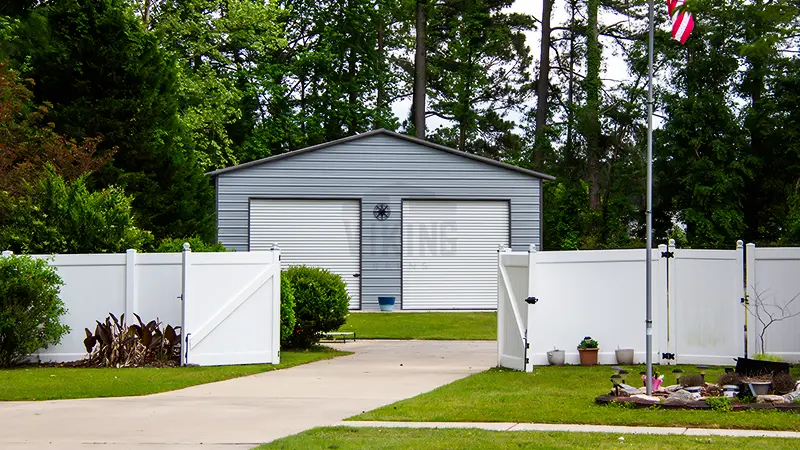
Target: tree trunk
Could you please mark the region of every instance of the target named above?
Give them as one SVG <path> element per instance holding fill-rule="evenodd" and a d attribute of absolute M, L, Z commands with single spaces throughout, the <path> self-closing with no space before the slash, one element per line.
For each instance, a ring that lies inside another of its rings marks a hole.
<path fill-rule="evenodd" d="M 550 55 L 551 13 L 553 0 L 543 0 L 541 27 L 541 45 L 539 77 L 537 89 L 537 94 L 538 100 L 536 114 L 535 147 L 533 166 L 536 170 L 542 170 L 544 161 L 546 147 L 545 140 L 546 122 L 548 114 L 549 80 L 550 66 Z"/>
<path fill-rule="evenodd" d="M 377 35 L 378 54 L 377 57 L 377 91 L 376 95 L 377 115 L 375 122 L 375 128 L 381 128 L 384 126 L 385 100 L 385 89 L 386 75 L 384 72 L 385 51 L 384 50 L 384 26 L 382 12 L 379 11 Z"/>
<path fill-rule="evenodd" d="M 358 131 L 358 110 L 359 112 L 358 98 L 356 84 L 356 56 L 354 46 L 349 49 L 348 62 L 348 107 L 350 114 L 350 122 L 348 128 L 349 135 L 355 135 Z"/>
<path fill-rule="evenodd" d="M 426 55 L 427 51 L 426 46 L 426 0 L 417 0 L 416 5 L 416 43 L 415 66 L 415 74 L 413 100 L 413 120 L 417 137 L 421 139 L 425 138 L 426 131 L 425 127 L 426 107 L 426 73 L 427 59 Z"/>
<path fill-rule="evenodd" d="M 574 151 L 574 141 L 573 137 L 574 119 L 573 109 L 574 97 L 574 78 L 575 54 L 574 42 L 575 40 L 575 20 L 576 0 L 571 0 L 570 3 L 571 18 L 570 23 L 570 35 L 569 68 L 568 80 L 567 123 L 567 150 L 565 158 L 570 170 L 574 169 L 575 160 Z"/>
<path fill-rule="evenodd" d="M 142 20 L 145 27 L 145 29 L 149 29 L 150 20 L 151 0 L 145 0 L 142 12 Z"/>
<path fill-rule="evenodd" d="M 587 148 L 587 164 L 589 187 L 589 205 L 591 210 L 597 210 L 600 206 L 600 154 L 599 141 L 600 127 L 598 115 L 600 100 L 600 91 L 601 85 L 600 74 L 602 54 L 598 36 L 598 22 L 599 0 L 587 0 L 587 74 L 584 81 L 587 101 L 583 127 Z"/>

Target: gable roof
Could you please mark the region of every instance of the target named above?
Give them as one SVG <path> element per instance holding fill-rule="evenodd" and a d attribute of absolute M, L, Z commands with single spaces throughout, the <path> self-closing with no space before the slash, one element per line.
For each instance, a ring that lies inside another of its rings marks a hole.
<path fill-rule="evenodd" d="M 206 175 L 214 176 L 240 170 L 250 167 L 283 159 L 344 143 L 378 135 L 383 135 L 432 148 L 437 150 L 442 151 L 490 165 L 521 173 L 526 175 L 545 180 L 555 180 L 555 177 L 545 174 L 509 164 L 447 147 L 414 137 L 405 135 L 384 129 L 375 130 L 328 142 L 245 163 L 221 169 L 206 173 Z"/>

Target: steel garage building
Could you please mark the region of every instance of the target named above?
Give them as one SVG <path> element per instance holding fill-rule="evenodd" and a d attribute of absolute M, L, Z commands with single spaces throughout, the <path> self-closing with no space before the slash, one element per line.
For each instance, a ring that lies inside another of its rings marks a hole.
<path fill-rule="evenodd" d="M 399 307 L 408 310 L 464 309 L 472 310 L 497 309 L 497 248 L 505 244 L 521 251 L 541 242 L 542 219 L 541 182 L 552 177 L 385 130 L 378 130 L 212 172 L 216 188 L 218 240 L 227 247 L 239 251 L 267 250 L 278 242 L 285 264 L 302 264 L 324 267 L 344 278 L 352 298 L 351 309 L 378 310 L 377 296 L 396 296 Z"/>

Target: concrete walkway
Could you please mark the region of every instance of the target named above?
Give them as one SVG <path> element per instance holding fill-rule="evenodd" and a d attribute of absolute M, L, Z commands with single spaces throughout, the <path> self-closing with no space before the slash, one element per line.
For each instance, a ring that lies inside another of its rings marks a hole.
<path fill-rule="evenodd" d="M 464 342 L 422 341 L 360 341 L 353 343 L 331 345 L 340 349 L 357 352 L 353 355 L 262 374 L 142 397 L 25 402 L 0 402 L 0 449 L 83 449 L 104 446 L 108 448 L 175 449 L 191 448 L 214 449 L 248 448 L 318 426 L 333 425 L 353 415 L 420 394 L 495 365 L 497 343 L 493 341 Z"/>
<path fill-rule="evenodd" d="M 507 423 L 471 422 L 390 422 L 368 421 L 348 421 L 338 423 L 337 426 L 362 427 L 400 428 L 453 428 L 476 429 L 495 431 L 549 431 L 630 434 L 678 435 L 697 436 L 763 437 L 792 438 L 800 439 L 800 432 L 759 430 L 715 429 L 676 427 L 643 427 L 621 426 L 562 424 Z"/>

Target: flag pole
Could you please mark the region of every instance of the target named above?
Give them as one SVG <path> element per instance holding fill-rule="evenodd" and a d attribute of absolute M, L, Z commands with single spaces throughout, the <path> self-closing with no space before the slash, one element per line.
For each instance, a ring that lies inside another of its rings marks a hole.
<path fill-rule="evenodd" d="M 652 165 L 653 155 L 653 111 L 654 33 L 654 0 L 649 0 L 649 50 L 648 73 L 648 100 L 647 104 L 648 112 L 647 122 L 648 126 L 647 141 L 647 189 L 646 212 L 646 314 L 646 391 L 647 395 L 652 395 L 652 287 L 652 259 L 651 255 L 652 243 L 652 213 L 653 169 Z"/>

